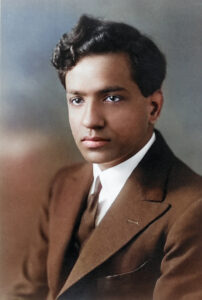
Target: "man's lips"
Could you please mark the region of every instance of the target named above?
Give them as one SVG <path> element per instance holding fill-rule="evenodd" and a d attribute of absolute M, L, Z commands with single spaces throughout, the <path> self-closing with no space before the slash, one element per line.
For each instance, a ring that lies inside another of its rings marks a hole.
<path fill-rule="evenodd" d="M 83 145 L 84 145 L 88 148 L 98 148 L 102 147 L 107 144 L 110 140 L 110 139 L 99 137 L 84 137 L 81 141 Z"/>

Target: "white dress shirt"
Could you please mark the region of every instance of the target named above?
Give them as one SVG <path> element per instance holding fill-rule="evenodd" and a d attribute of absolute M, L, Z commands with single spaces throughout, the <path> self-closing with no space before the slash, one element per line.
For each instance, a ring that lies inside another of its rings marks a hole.
<path fill-rule="evenodd" d="M 110 207 L 117 197 L 124 185 L 128 178 L 132 172 L 137 166 L 154 142 L 156 138 L 154 132 L 152 136 L 144 147 L 134 155 L 127 160 L 115 166 L 102 171 L 98 164 L 93 164 L 93 170 L 94 180 L 91 189 L 90 193 L 94 193 L 94 187 L 97 176 L 100 176 L 100 180 L 102 185 L 102 188 L 99 196 L 98 205 L 98 211 L 96 221 L 96 226 L 98 225 L 105 215 Z"/>

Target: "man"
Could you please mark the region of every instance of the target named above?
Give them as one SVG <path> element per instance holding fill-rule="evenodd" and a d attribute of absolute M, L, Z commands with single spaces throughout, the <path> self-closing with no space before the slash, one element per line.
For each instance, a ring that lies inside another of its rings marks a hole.
<path fill-rule="evenodd" d="M 55 49 L 52 61 L 66 90 L 70 125 L 77 146 L 88 163 L 71 166 L 63 169 L 56 176 L 51 186 L 51 191 L 48 204 L 41 214 L 37 234 L 25 258 L 22 273 L 16 281 L 14 292 L 16 299 L 121 299 L 152 299 L 159 300 L 182 299 L 191 300 L 202 299 L 202 242 L 201 233 L 202 199 L 201 178 L 175 157 L 158 131 L 154 130 L 154 126 L 160 114 L 163 102 L 163 96 L 161 88 L 165 75 L 166 64 L 164 56 L 153 42 L 134 28 L 125 24 L 98 20 L 83 15 L 75 28 L 69 33 L 64 35 Z"/>

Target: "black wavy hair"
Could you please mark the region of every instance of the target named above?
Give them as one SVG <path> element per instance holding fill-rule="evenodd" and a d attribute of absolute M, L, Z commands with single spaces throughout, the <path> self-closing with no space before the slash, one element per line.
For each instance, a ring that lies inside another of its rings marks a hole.
<path fill-rule="evenodd" d="M 140 31 L 133 27 L 124 23 L 105 21 L 85 15 L 82 15 L 74 28 L 68 33 L 64 34 L 54 49 L 51 62 L 58 72 L 59 77 L 64 87 L 65 87 L 65 76 L 68 70 L 75 66 L 82 57 L 94 54 L 117 53 L 126 53 L 130 60 L 132 79 L 135 81 L 144 97 L 147 97 L 154 93 L 156 90 L 160 89 L 166 74 L 166 60 L 164 55 L 150 38 L 140 33 Z"/>

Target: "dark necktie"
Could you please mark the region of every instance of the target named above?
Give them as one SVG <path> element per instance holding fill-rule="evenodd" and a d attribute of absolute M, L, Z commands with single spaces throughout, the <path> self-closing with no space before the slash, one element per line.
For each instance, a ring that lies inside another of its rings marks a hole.
<path fill-rule="evenodd" d="M 96 180 L 95 185 L 94 193 L 90 195 L 89 196 L 87 200 L 87 205 L 86 209 L 83 214 L 81 220 L 77 234 L 77 240 L 81 249 L 83 246 L 86 240 L 88 239 L 95 227 L 95 221 L 97 213 L 98 207 L 98 200 L 100 191 L 102 186 L 100 181 L 99 176 L 98 176 Z"/>

